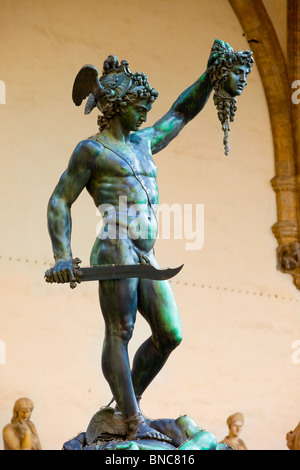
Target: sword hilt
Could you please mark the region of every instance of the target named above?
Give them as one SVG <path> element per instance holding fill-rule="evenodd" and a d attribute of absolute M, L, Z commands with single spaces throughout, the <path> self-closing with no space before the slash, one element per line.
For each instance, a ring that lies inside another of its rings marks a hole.
<path fill-rule="evenodd" d="M 76 284 L 81 282 L 80 281 L 78 278 L 77 272 L 80 268 L 79 264 L 83 261 L 78 258 L 77 256 L 72 262 L 73 268 L 73 272 L 74 276 L 76 279 L 76 281 L 70 281 L 70 288 L 74 288 L 78 285 Z"/>
<path fill-rule="evenodd" d="M 71 280 L 70 283 L 70 288 L 74 288 L 78 285 L 76 284 L 81 282 L 80 279 L 79 273 L 77 272 L 80 268 L 79 263 L 81 263 L 81 260 L 77 257 L 72 260 L 72 268 L 74 276 L 76 280 Z M 53 268 L 49 268 L 45 273 L 44 277 L 46 282 L 50 283 L 54 283 L 58 282 L 54 279 Z"/>

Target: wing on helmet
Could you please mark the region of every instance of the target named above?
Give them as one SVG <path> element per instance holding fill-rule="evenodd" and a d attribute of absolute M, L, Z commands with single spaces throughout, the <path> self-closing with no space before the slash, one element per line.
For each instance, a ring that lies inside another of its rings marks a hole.
<path fill-rule="evenodd" d="M 98 77 L 98 71 L 96 67 L 91 65 L 86 65 L 81 68 L 76 77 L 73 85 L 72 98 L 76 106 L 80 106 L 82 102 L 85 98 L 91 94 L 96 98 L 100 95 L 103 89 Z"/>

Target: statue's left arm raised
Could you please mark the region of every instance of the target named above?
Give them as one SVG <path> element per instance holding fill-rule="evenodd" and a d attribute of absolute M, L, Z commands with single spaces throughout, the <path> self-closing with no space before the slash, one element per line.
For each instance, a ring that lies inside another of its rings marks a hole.
<path fill-rule="evenodd" d="M 181 94 L 173 104 L 168 112 L 151 127 L 141 131 L 146 133 L 150 136 L 152 152 L 154 154 L 166 147 L 178 134 L 188 122 L 194 118 L 204 107 L 213 89 L 211 83 L 208 71 L 206 70 L 194 83 Z M 211 53 L 207 66 L 209 66 L 214 59 L 213 55 Z"/>
<path fill-rule="evenodd" d="M 199 79 L 179 96 L 170 109 L 161 119 L 156 122 L 152 128 L 152 140 L 151 138 L 152 153 L 155 154 L 164 148 L 174 139 L 187 123 L 197 115 L 204 107 L 210 95 L 212 88 L 209 77 L 205 71 Z"/>

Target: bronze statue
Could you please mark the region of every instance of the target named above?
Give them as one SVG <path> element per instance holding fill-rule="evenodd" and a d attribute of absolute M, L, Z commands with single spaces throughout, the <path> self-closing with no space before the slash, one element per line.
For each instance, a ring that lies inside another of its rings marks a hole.
<path fill-rule="evenodd" d="M 127 428 L 127 440 L 146 438 L 169 441 L 169 438 L 146 422 L 139 406 L 141 396 L 166 362 L 171 352 L 180 344 L 182 337 L 181 324 L 176 302 L 165 272 L 160 271 L 154 252 L 154 245 L 157 235 L 157 207 L 158 201 L 157 168 L 152 156 L 165 148 L 178 134 L 204 107 L 213 89 L 209 71 L 219 56 L 214 49 L 209 58 L 207 70 L 186 90 L 177 99 L 166 114 L 151 127 L 140 129 L 159 94 L 149 84 L 147 75 L 138 72 L 131 73 L 128 62 L 111 55 L 104 62 L 102 75 L 99 80 L 97 67 L 86 65 L 79 71 L 73 86 L 73 101 L 78 106 L 88 97 L 84 113 L 89 113 L 96 107 L 102 113 L 98 120 L 99 132 L 78 144 L 71 157 L 67 168 L 61 177 L 50 199 L 48 207 L 48 225 L 56 265 L 45 273 L 47 282 L 70 283 L 73 288 L 83 275 L 78 266 L 78 258 L 73 260 L 70 241 L 71 231 L 71 207 L 83 189 L 87 189 L 95 204 L 104 215 L 106 222 L 93 247 L 90 259 L 91 268 L 87 268 L 84 274 L 88 280 L 88 269 L 92 279 L 99 279 L 99 300 L 105 323 L 105 336 L 102 357 L 102 370 L 110 386 L 118 411 L 122 412 Z M 137 311 L 145 318 L 151 328 L 151 335 L 137 351 L 130 370 L 127 345 L 132 335 Z M 232 93 L 240 94 L 240 78 L 232 74 L 231 85 Z M 215 40 L 222 47 L 226 47 L 222 41 Z"/>
<path fill-rule="evenodd" d="M 226 43 L 215 41 L 212 50 L 214 61 L 208 70 L 211 82 L 214 89 L 213 101 L 218 111 L 218 116 L 221 123 L 224 134 L 223 142 L 225 155 L 229 155 L 229 148 L 228 141 L 230 129 L 230 124 L 234 119 L 237 108 L 236 104 L 237 100 L 237 96 L 241 94 L 247 84 L 247 76 L 251 71 L 254 61 L 252 55 L 252 51 L 235 51 Z"/>
<path fill-rule="evenodd" d="M 243 440 L 239 436 L 240 433 L 244 424 L 244 417 L 242 413 L 238 412 L 229 416 L 227 420 L 227 424 L 229 429 L 229 434 L 220 442 L 228 445 L 232 447 L 236 450 L 248 450 Z"/>
<path fill-rule="evenodd" d="M 4 450 L 41 450 L 41 443 L 34 424 L 30 419 L 32 411 L 34 406 L 32 401 L 28 398 L 20 398 L 15 402 L 13 410 L 13 416 L 10 423 L 5 426 L 3 430 L 3 434 Z"/>
<path fill-rule="evenodd" d="M 170 438 L 170 442 L 160 440 L 146 439 L 138 439 L 126 440 L 126 425 L 121 414 L 115 413 L 114 409 L 110 407 L 105 407 L 97 412 L 92 418 L 86 431 L 77 435 L 77 436 L 64 444 L 63 450 L 163 450 L 167 451 L 178 450 L 235 450 L 230 446 L 218 442 L 213 434 L 201 428 L 190 416 L 184 415 L 176 419 L 162 419 L 152 420 L 145 418 L 148 425 Z"/>

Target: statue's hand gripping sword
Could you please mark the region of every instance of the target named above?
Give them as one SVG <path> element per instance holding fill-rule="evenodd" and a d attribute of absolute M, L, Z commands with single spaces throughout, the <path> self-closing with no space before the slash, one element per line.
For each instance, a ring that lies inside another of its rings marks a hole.
<path fill-rule="evenodd" d="M 183 266 L 183 265 L 176 268 L 158 269 L 153 266 L 149 263 L 142 263 L 130 265 L 119 265 L 115 264 L 86 267 L 80 267 L 81 260 L 78 258 L 73 259 L 73 271 L 76 281 L 70 281 L 70 287 L 75 288 L 77 284 L 84 281 L 88 281 L 131 278 L 144 278 L 156 280 L 167 280 L 179 273 Z M 52 267 L 45 272 L 45 278 L 46 282 L 51 283 L 57 282 L 54 277 Z"/>

